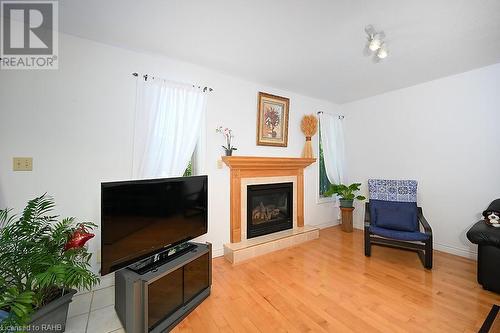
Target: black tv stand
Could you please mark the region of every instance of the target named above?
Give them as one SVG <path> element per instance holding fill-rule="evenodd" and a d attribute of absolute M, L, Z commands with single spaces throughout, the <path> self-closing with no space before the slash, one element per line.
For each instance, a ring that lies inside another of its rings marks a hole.
<path fill-rule="evenodd" d="M 194 244 L 189 242 L 185 242 L 172 247 L 165 250 L 129 266 L 128 268 L 137 273 L 141 275 L 158 268 L 158 267 L 163 265 L 187 252 L 194 250 L 197 246 Z"/>
<path fill-rule="evenodd" d="M 127 333 L 157 333 L 170 331 L 197 306 L 210 295 L 211 285 L 211 244 L 190 243 L 191 250 L 185 250 L 174 258 L 170 257 L 169 261 L 160 265 L 156 268 L 140 274 L 128 268 L 115 272 L 115 309 L 119 318 Z"/>

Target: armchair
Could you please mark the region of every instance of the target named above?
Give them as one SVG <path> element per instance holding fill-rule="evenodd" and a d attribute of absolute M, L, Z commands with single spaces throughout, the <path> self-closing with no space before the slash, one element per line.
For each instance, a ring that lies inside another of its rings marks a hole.
<path fill-rule="evenodd" d="M 417 181 L 411 180 L 385 180 L 371 179 L 368 181 L 369 189 L 369 201 L 365 205 L 364 242 L 365 240 L 365 256 L 371 256 L 371 245 L 382 245 L 416 251 L 423 264 L 426 269 L 431 269 L 433 261 L 433 250 L 432 229 L 423 214 L 422 208 L 417 206 L 416 200 L 417 194 Z"/>

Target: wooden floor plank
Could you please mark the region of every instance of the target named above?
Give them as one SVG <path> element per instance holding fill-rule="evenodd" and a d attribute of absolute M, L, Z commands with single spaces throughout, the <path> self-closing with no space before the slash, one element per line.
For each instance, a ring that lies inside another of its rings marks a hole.
<path fill-rule="evenodd" d="M 500 295 L 483 290 L 476 282 L 476 263 L 471 260 L 435 251 L 433 271 L 424 270 L 416 254 L 412 252 L 374 246 L 370 259 L 364 256 L 362 231 L 356 230 L 351 234 L 342 232 L 338 226 L 321 230 L 319 239 L 259 257 L 235 266 L 221 258 L 213 259 L 213 279 L 212 294 L 175 328 L 174 332 L 390 332 L 477 332 L 494 304 L 500 304 Z"/>

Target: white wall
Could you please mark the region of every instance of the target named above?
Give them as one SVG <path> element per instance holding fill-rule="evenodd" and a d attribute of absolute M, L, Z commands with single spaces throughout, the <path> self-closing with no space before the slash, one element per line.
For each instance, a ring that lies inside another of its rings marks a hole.
<path fill-rule="evenodd" d="M 367 178 L 400 179 L 415 179 L 419 181 L 418 200 L 433 229 L 436 249 L 474 258 L 475 247 L 466 240 L 465 234 L 471 225 L 481 218 L 481 213 L 492 200 L 500 197 L 500 64 L 487 67 L 343 105 L 342 110 L 346 116 L 346 134 L 347 168 L 350 180 L 363 182 L 365 192 Z M 360 205 L 356 215 L 356 227 L 362 227 L 363 210 Z"/>
<path fill-rule="evenodd" d="M 132 139 L 135 96 L 135 78 L 131 76 L 132 72 L 152 73 L 172 80 L 209 85 L 216 90 L 210 94 L 208 105 L 206 170 L 209 176 L 209 231 L 205 239 L 213 243 L 214 252 L 222 255 L 222 245 L 229 241 L 229 171 L 227 167 L 218 170 L 215 163 L 222 153 L 223 138 L 214 132 L 217 124 L 232 128 L 236 135 L 234 144 L 238 147 L 237 155 L 276 156 L 299 157 L 304 143 L 304 138 L 299 125 L 302 115 L 322 111 L 337 112 L 338 107 L 331 103 L 245 81 L 215 72 L 208 69 L 158 56 L 145 54 L 97 43 L 67 35 L 60 34 L 60 69 L 55 71 L 1 71 L 0 76 L 0 207 L 13 207 L 18 211 L 34 196 L 47 192 L 55 197 L 60 215 L 78 216 L 81 220 L 100 221 L 100 181 L 129 179 L 131 174 Z M 256 146 L 257 91 L 262 91 L 290 98 L 289 140 L 287 148 Z M 305 170 L 305 223 L 311 225 L 335 223 L 337 214 L 331 204 L 317 204 L 317 163 Z M 34 160 L 34 172 L 12 172 L 12 160 L 13 156 L 32 156 Z M 93 252 L 98 248 L 99 236 L 90 245 Z"/>

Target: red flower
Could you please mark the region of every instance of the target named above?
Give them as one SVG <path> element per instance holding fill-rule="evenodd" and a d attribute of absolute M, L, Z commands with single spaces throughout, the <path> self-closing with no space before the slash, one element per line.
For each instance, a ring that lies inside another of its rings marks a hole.
<path fill-rule="evenodd" d="M 83 247 L 87 241 L 94 237 L 95 235 L 91 233 L 87 232 L 86 228 L 84 226 L 80 226 L 75 231 L 69 238 L 67 242 L 64 247 L 64 251 L 66 251 L 70 249 L 79 248 Z"/>

